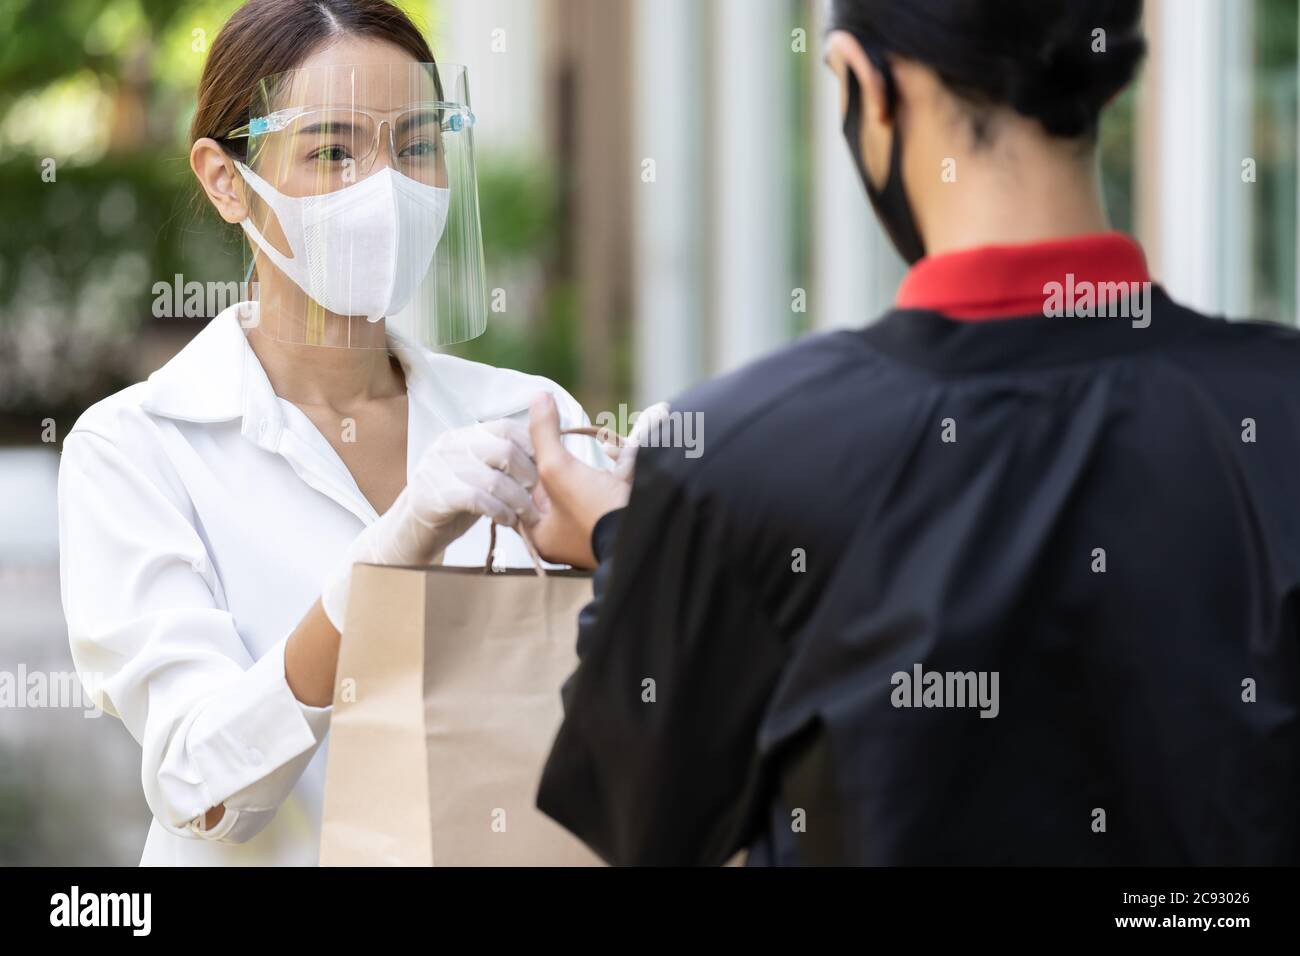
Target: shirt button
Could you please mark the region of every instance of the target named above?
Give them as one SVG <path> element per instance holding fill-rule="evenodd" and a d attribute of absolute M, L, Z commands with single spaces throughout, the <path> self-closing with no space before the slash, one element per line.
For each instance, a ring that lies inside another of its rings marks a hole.
<path fill-rule="evenodd" d="M 263 754 L 258 748 L 249 748 L 247 752 L 247 756 L 250 763 L 254 766 L 260 766 L 263 761 Z"/>
<path fill-rule="evenodd" d="M 268 419 L 264 419 L 260 421 L 258 428 L 259 436 L 265 437 L 269 430 L 270 424 Z"/>
<path fill-rule="evenodd" d="M 191 563 L 192 569 L 195 573 L 202 574 L 206 569 L 206 563 L 203 557 L 196 557 Z"/>

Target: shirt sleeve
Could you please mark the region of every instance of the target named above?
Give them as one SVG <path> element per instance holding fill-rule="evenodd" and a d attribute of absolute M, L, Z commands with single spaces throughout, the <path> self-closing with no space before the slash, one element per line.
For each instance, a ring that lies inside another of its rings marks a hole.
<path fill-rule="evenodd" d="M 565 717 L 542 776 L 537 806 L 574 833 L 611 864 L 721 865 L 749 842 L 764 811 L 766 793 L 757 741 L 759 725 L 785 659 L 783 644 L 736 564 L 727 557 L 734 547 L 720 513 L 696 500 L 656 464 L 670 449 L 640 449 L 629 507 L 602 517 L 593 533 L 593 545 L 601 560 L 595 576 L 593 602 L 580 615 L 578 668 L 564 686 Z"/>
<path fill-rule="evenodd" d="M 229 612 L 220 605 L 212 563 L 185 501 L 162 480 L 148 475 L 107 438 L 92 432 L 74 432 L 65 440 L 59 479 L 60 566 L 64 608 L 74 662 L 83 684 L 103 710 L 120 717 L 142 748 L 142 782 L 146 800 L 157 821 L 174 835 L 241 843 L 262 829 L 291 790 L 327 732 L 330 710 L 301 704 L 289 688 L 284 674 L 284 639 L 258 660 L 252 659 Z M 209 832 L 201 829 L 205 811 L 222 804 L 226 807 L 224 818 Z"/>

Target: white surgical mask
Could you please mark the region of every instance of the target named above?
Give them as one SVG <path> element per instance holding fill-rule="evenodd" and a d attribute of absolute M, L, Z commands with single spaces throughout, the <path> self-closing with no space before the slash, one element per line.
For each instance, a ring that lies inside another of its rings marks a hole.
<path fill-rule="evenodd" d="M 261 233 L 248 217 L 240 225 L 273 263 L 323 308 L 340 315 L 365 316 L 371 323 L 401 310 L 409 301 L 428 270 L 448 217 L 450 189 L 422 184 L 387 167 L 353 185 L 326 194 L 297 197 L 283 195 L 244 164 L 235 163 L 247 183 L 275 213 L 294 257 L 286 258 Z"/>

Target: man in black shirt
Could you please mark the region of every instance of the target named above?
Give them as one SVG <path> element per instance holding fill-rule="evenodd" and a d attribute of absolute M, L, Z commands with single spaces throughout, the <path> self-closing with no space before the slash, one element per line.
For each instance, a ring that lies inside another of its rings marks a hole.
<path fill-rule="evenodd" d="M 969 62 L 937 62 L 945 33 L 993 44 L 1007 6 L 1025 18 L 1019 39 L 1084 37 L 1092 16 L 1140 5 L 941 4 L 952 20 L 914 25 L 903 6 L 841 0 L 828 60 L 847 85 L 847 131 L 878 213 L 912 268 L 893 312 L 864 329 L 816 336 L 675 399 L 672 414 L 705 423 L 703 453 L 691 458 L 664 433 L 637 452 L 632 492 L 565 454 L 550 403 L 535 404 L 533 433 L 546 514 L 533 533 L 544 555 L 596 567 L 596 598 L 580 618 L 579 667 L 564 688 L 566 714 L 540 786 L 538 805 L 613 863 L 721 863 L 743 848 L 753 863 L 1255 864 L 1300 862 L 1300 333 L 1282 327 L 1207 318 L 1179 306 L 1150 281 L 1140 248 L 1105 228 L 1088 139 L 1117 61 L 1102 61 L 1049 103 L 997 99 L 996 76 L 976 107 L 937 77 L 982 76 Z M 970 106 L 1004 150 L 951 143 L 951 109 Z M 951 193 L 921 173 L 953 149 L 964 179 L 994 193 Z M 1136 20 L 1111 23 L 1111 50 L 1121 49 Z"/>

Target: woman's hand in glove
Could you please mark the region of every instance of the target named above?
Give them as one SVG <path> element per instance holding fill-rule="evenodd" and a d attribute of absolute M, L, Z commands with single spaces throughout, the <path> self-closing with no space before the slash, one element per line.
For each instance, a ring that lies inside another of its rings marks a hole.
<path fill-rule="evenodd" d="M 483 516 L 510 527 L 536 522 L 538 514 L 529 492 L 538 481 L 527 427 L 507 419 L 458 428 L 440 435 L 422 457 L 405 489 L 385 514 L 356 537 L 340 565 L 324 584 L 321 601 L 324 611 L 337 631 L 343 628 L 352 567 L 358 563 L 389 565 L 425 565 Z"/>

